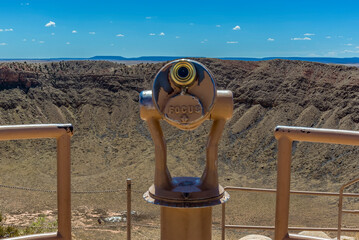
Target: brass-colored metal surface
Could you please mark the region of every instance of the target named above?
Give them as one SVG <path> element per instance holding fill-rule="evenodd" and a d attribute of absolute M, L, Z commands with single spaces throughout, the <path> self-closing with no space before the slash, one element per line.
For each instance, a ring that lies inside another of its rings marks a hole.
<path fill-rule="evenodd" d="M 339 144 L 354 145 L 359 146 L 359 132 L 353 131 L 309 128 L 297 127 L 277 126 L 274 134 L 278 142 L 278 161 L 276 207 L 275 232 L 275 240 L 281 240 L 289 238 L 288 227 L 290 193 L 290 187 L 292 142 L 295 141 L 318 142 L 323 143 Z M 341 202 L 339 202 L 338 227 L 338 239 L 340 239 L 341 223 Z M 341 189 L 339 201 L 341 201 L 343 194 L 343 188 L 348 185 L 344 185 Z M 350 186 L 351 182 L 348 183 Z"/>
<path fill-rule="evenodd" d="M 277 193 L 276 189 L 268 189 L 258 188 L 240 187 L 227 186 L 223 189 L 225 189 L 225 191 L 236 191 L 255 192 Z M 297 195 L 304 195 L 323 196 L 340 196 L 340 193 L 336 192 L 328 192 L 308 191 L 290 191 L 290 194 Z M 348 197 L 359 197 L 359 194 L 357 193 L 343 193 L 343 196 Z"/>
<path fill-rule="evenodd" d="M 70 147 L 70 136 L 67 134 L 63 134 L 61 137 L 57 138 L 57 189 L 58 217 L 58 232 L 62 239 L 70 240 L 72 238 L 71 233 L 71 170 Z"/>
<path fill-rule="evenodd" d="M 64 239 L 56 232 L 52 233 L 48 233 L 38 234 L 23 236 L 10 238 L 6 238 L 6 240 L 57 240 Z"/>
<path fill-rule="evenodd" d="M 147 90 L 140 93 L 140 112 L 141 118 L 147 122 L 155 147 L 155 177 L 153 186 L 151 186 L 148 193 L 144 195 L 146 200 L 153 203 L 168 206 L 185 206 L 189 207 L 210 206 L 223 203 L 228 200 L 229 196 L 224 194 L 223 188 L 219 185 L 218 180 L 217 164 L 218 158 L 218 144 L 223 131 L 226 120 L 231 118 L 233 111 L 233 97 L 231 92 L 227 90 L 216 90 L 213 78 L 209 71 L 202 65 L 195 61 L 181 59 L 170 63 L 164 66 L 155 77 L 152 91 Z M 201 178 L 182 177 L 172 178 L 167 166 L 167 151 L 165 139 L 160 124 L 160 120 L 165 120 L 177 127 L 184 130 L 190 130 L 196 128 L 205 120 L 212 120 L 213 122 L 209 136 L 206 151 L 206 166 Z M 194 83 L 185 87 L 179 86 L 172 81 L 169 71 L 174 71 L 185 64 L 188 64 L 196 69 L 196 76 Z"/>
<path fill-rule="evenodd" d="M 127 240 L 131 240 L 131 233 L 132 229 L 131 222 L 132 219 L 131 214 L 132 211 L 131 206 L 131 179 L 127 179 L 126 181 L 127 185 L 126 189 L 127 195 L 127 210 L 126 214 L 127 232 Z"/>
<path fill-rule="evenodd" d="M 189 61 L 184 60 L 178 62 L 172 66 L 170 72 L 171 80 L 175 82 L 178 86 L 182 87 L 182 86 L 186 87 L 191 85 L 194 81 L 196 77 L 196 69 L 193 64 Z M 183 69 L 187 70 L 187 74 L 185 76 L 181 76 L 181 72 L 180 74 L 181 69 Z"/>
<path fill-rule="evenodd" d="M 233 113 L 233 99 L 232 92 L 227 90 L 216 90 L 215 82 L 210 72 L 201 63 L 191 60 L 181 59 L 167 64 L 156 74 L 152 91 L 147 90 L 140 93 L 140 117 L 147 122 L 150 133 L 155 146 L 155 172 L 154 183 L 143 196 L 146 201 L 150 203 L 161 205 L 161 239 L 182 240 L 211 240 L 212 211 L 211 206 L 224 203 L 229 199 L 229 195 L 218 182 L 218 144 L 224 129 L 226 120 L 230 119 Z M 159 120 L 165 120 L 170 124 L 182 130 L 192 130 L 196 128 L 205 120 L 213 120 L 206 148 L 206 164 L 202 177 L 172 177 L 167 166 L 167 152 L 166 143 Z"/>
<path fill-rule="evenodd" d="M 221 239 L 224 240 L 225 240 L 225 236 L 226 222 L 225 214 L 226 210 L 225 212 L 226 207 L 226 203 L 223 203 L 222 206 L 221 222 Z"/>
<path fill-rule="evenodd" d="M 207 119 L 214 105 L 216 96 L 216 88 L 214 80 L 210 72 L 201 64 L 195 61 L 186 59 L 183 59 L 171 62 L 164 66 L 157 74 L 154 81 L 152 91 L 153 105 L 157 110 L 162 119 L 174 126 L 181 129 L 186 130 L 196 129 L 203 121 Z M 177 69 L 184 66 L 185 66 L 194 71 L 189 70 L 189 74 L 190 78 L 180 82 L 175 73 Z"/>
<path fill-rule="evenodd" d="M 292 240 L 331 240 L 331 238 L 328 239 L 319 237 L 309 236 L 302 235 L 298 234 L 289 234 L 289 236 L 285 239 Z"/>
<path fill-rule="evenodd" d="M 226 228 L 231 229 L 239 229 L 258 230 L 275 230 L 275 226 L 262 226 L 242 225 L 226 225 L 225 229 Z M 297 231 L 314 231 L 333 232 L 337 232 L 338 230 L 338 228 L 320 227 L 289 227 L 288 230 Z M 348 232 L 359 232 L 359 228 L 343 228 L 343 231 Z"/>
<path fill-rule="evenodd" d="M 276 213 L 275 224 L 276 228 L 275 233 L 275 240 L 283 239 L 288 237 L 288 228 L 289 214 L 290 192 L 290 183 L 291 173 L 290 169 L 291 165 L 291 160 L 292 142 L 289 138 L 278 138 L 278 146 L 277 181 L 276 204 Z M 290 179 L 287 181 L 285 180 Z"/>
<path fill-rule="evenodd" d="M 195 200 L 191 199 L 190 200 L 168 199 L 162 199 L 157 196 L 150 193 L 150 191 L 148 191 L 143 194 L 143 198 L 148 202 L 154 204 L 164 206 L 182 208 L 196 208 L 200 207 L 213 206 L 217 205 L 222 204 L 228 201 L 230 197 L 228 193 L 229 192 L 224 191 L 222 195 L 216 197 L 204 199 L 199 199 Z M 154 187 L 154 185 L 153 184 L 150 188 L 150 189 Z"/>
<path fill-rule="evenodd" d="M 353 145 L 359 146 L 359 132 L 357 131 L 340 130 L 332 129 L 320 129 L 316 128 L 296 127 L 280 126 L 276 126 L 274 134 L 277 140 L 282 137 L 285 137 L 293 141 L 319 142 L 320 143 L 336 144 Z"/>
<path fill-rule="evenodd" d="M 198 208 L 181 208 L 161 207 L 161 240 L 210 240 L 212 233 L 212 207 Z"/>
<path fill-rule="evenodd" d="M 71 124 L 38 124 L 36 125 L 22 125 L 0 126 L 0 140 L 36 139 L 45 138 L 55 138 L 57 141 L 57 193 L 58 215 L 58 229 L 57 233 L 49 233 L 25 236 L 9 239 L 26 239 L 30 240 L 58 239 L 71 240 L 71 172 L 70 147 L 70 139 L 73 134 L 73 128 Z"/>
<path fill-rule="evenodd" d="M 358 210 L 343 210 L 343 196 L 345 195 L 344 192 L 345 188 L 346 188 L 358 182 L 359 182 L 359 178 L 356 178 L 341 186 L 339 193 L 338 213 L 338 227 L 337 238 L 340 239 L 341 239 L 341 231 L 343 231 L 342 226 L 342 214 L 345 213 L 354 214 L 358 214 L 359 212 Z"/>
<path fill-rule="evenodd" d="M 328 192 L 306 191 L 290 191 L 290 194 L 297 195 L 327 196 L 334 196 L 339 197 L 339 203 L 338 210 L 339 208 L 338 219 L 340 215 L 341 217 L 341 212 L 344 213 L 359 214 L 359 210 L 341 210 L 340 198 L 345 196 L 346 197 L 359 197 L 359 194 L 355 193 Z M 275 230 L 275 226 L 263 226 L 255 225 L 257 226 L 249 225 L 226 225 L 225 216 L 226 216 L 225 205 L 227 204 L 222 204 L 222 220 L 221 224 L 222 232 L 222 240 L 225 240 L 225 228 L 232 229 L 237 229 L 260 230 Z M 359 228 L 341 228 L 341 218 L 338 222 L 338 228 L 318 227 L 288 227 L 288 230 L 299 231 L 324 231 L 324 232 L 328 231 L 337 232 L 339 235 L 341 231 L 350 232 L 359 232 Z M 224 191 L 238 191 L 253 192 L 272 193 L 272 194 L 278 191 L 275 189 L 252 188 L 248 187 L 242 187 L 226 186 Z M 343 185 L 341 189 L 343 189 L 350 185 L 354 183 L 359 182 L 359 178 L 353 180 L 348 183 Z M 291 234 L 288 235 L 291 236 Z"/>
<path fill-rule="evenodd" d="M 16 125 L 0 126 L 0 140 L 15 140 L 28 139 L 51 138 L 57 138 L 61 136 L 65 133 L 68 133 L 71 137 L 73 133 L 73 128 L 71 124 L 35 124 L 33 125 Z"/>

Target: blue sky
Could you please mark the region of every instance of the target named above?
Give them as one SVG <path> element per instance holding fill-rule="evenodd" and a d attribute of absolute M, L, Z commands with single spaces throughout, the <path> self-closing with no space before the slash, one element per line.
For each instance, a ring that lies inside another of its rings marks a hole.
<path fill-rule="evenodd" d="M 39 58 L 62 57 L 88 57 L 102 55 L 133 57 L 142 56 L 188 56 L 223 57 L 359 57 L 359 1 L 324 1 L 320 0 L 282 1 L 188 1 L 184 0 L 178 1 L 124 1 L 120 0 L 114 1 L 82 1 L 4 0 L 0 0 L 0 58 Z"/>

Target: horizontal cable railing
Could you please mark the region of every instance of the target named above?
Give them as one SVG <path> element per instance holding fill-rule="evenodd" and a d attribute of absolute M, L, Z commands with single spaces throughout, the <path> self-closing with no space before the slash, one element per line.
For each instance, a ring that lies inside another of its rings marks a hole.
<path fill-rule="evenodd" d="M 226 225 L 225 219 L 226 213 L 225 214 L 226 206 L 225 202 L 222 206 L 222 240 L 225 240 L 225 229 L 237 229 L 260 230 L 269 230 L 274 231 L 276 226 L 269 226 L 235 225 Z M 276 189 L 255 188 L 243 187 L 238 187 L 228 186 L 224 188 L 227 191 L 242 191 L 247 192 L 268 193 L 276 193 Z M 290 191 L 290 194 L 297 195 L 323 196 L 331 196 L 340 197 L 341 194 L 336 192 L 329 192 L 307 191 Z M 288 227 L 288 230 L 297 231 L 320 231 L 337 232 L 340 228 L 333 228 L 311 227 L 302 227 L 297 226 L 293 227 Z M 359 232 L 359 228 L 341 228 L 341 231 L 346 232 Z M 359 193 L 342 193 L 342 197 L 359 197 Z M 342 210 L 342 212 L 347 213 L 354 213 L 359 214 L 359 210 Z"/>
<path fill-rule="evenodd" d="M 56 190 L 40 189 L 32 188 L 17 186 L 12 186 L 0 184 L 0 188 L 6 188 L 11 189 L 28 191 L 39 192 L 51 193 L 55 193 L 58 191 Z M 102 193 L 109 193 L 124 192 L 128 191 L 125 189 L 106 189 L 104 190 L 98 190 L 80 191 L 71 191 L 72 194 L 83 194 Z M 132 190 L 132 192 L 139 193 L 143 193 L 146 191 L 140 191 Z"/>

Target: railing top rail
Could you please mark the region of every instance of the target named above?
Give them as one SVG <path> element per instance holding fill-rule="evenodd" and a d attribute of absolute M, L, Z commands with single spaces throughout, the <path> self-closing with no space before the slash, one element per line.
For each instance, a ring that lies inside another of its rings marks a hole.
<path fill-rule="evenodd" d="M 298 141 L 315 142 L 337 144 L 354 145 L 359 146 L 359 132 L 357 131 L 340 130 L 330 129 L 324 129 L 312 128 L 300 127 L 276 126 L 274 134 L 277 140 L 282 137 L 286 137 L 293 141 Z"/>
<path fill-rule="evenodd" d="M 66 124 L 30 124 L 12 125 L 1 125 L 0 128 L 0 132 L 3 129 L 19 129 L 36 128 L 60 128 L 71 127 L 72 129 L 72 124 L 68 123 Z"/>
<path fill-rule="evenodd" d="M 62 237 L 58 235 L 57 231 L 52 233 L 46 233 L 30 235 L 22 236 L 18 237 L 6 238 L 6 240 L 53 240 L 62 239 Z"/>
<path fill-rule="evenodd" d="M 223 188 L 228 191 L 238 191 L 257 192 L 276 193 L 276 189 L 271 189 L 257 188 L 241 187 L 227 186 Z M 290 194 L 301 195 L 309 195 L 328 196 L 339 196 L 340 194 L 341 193 L 333 192 L 327 192 L 309 191 L 290 191 Z M 343 193 L 343 196 L 348 197 L 359 197 L 359 193 Z"/>
<path fill-rule="evenodd" d="M 0 140 L 13 140 L 28 139 L 51 138 L 57 138 L 67 133 L 71 136 L 73 135 L 73 126 L 70 124 L 35 124 L 33 125 L 16 125 L 0 126 Z"/>
<path fill-rule="evenodd" d="M 228 229 L 240 229 L 259 230 L 275 230 L 275 226 L 267 226 L 249 225 L 225 225 L 224 227 Z M 338 228 L 328 227 L 316 227 L 295 226 L 291 227 L 288 227 L 288 230 L 297 231 L 327 231 L 334 232 L 338 230 Z M 359 232 L 359 228 L 343 228 L 342 231 L 349 232 Z"/>
<path fill-rule="evenodd" d="M 347 187 L 358 182 L 359 182 L 359 178 L 355 178 L 357 179 L 354 179 L 348 182 L 341 186 L 340 191 L 342 193 L 346 187 Z"/>

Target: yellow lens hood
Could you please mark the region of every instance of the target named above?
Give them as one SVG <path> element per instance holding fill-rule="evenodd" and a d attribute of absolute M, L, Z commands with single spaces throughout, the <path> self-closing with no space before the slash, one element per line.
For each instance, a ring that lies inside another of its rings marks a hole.
<path fill-rule="evenodd" d="M 183 87 L 191 85 L 195 79 L 196 75 L 196 70 L 193 64 L 187 61 L 180 61 L 175 64 L 172 67 L 170 71 L 170 74 L 171 78 L 174 82 L 176 84 Z M 179 74 L 179 69 L 183 67 L 185 67 L 188 71 L 188 75 L 185 77 L 181 77 Z"/>

